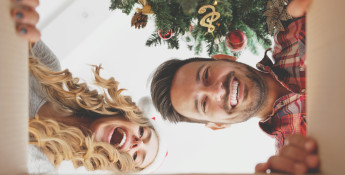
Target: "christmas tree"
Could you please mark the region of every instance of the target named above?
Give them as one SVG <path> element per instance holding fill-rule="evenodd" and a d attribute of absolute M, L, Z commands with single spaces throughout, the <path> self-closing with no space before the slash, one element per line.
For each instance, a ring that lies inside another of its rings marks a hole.
<path fill-rule="evenodd" d="M 136 4 L 140 4 L 142 8 L 137 10 L 132 20 L 132 25 L 138 28 L 145 27 L 147 20 L 146 15 L 154 15 L 156 29 L 146 43 L 147 46 L 154 46 L 166 43 L 170 49 L 178 49 L 182 40 L 188 43 L 188 47 L 194 50 L 196 55 L 202 51 L 203 44 L 206 44 L 207 51 L 209 55 L 218 54 L 230 54 L 237 55 L 240 53 L 229 50 L 226 44 L 229 39 L 225 39 L 229 31 L 233 31 L 238 30 L 243 32 L 247 37 L 247 46 L 253 54 L 257 54 L 259 44 L 265 49 L 271 47 L 271 41 L 266 22 L 267 17 L 264 14 L 268 7 L 268 0 L 111 0 L 111 10 L 120 9 L 123 13 L 130 14 Z M 199 11 L 203 8 L 207 10 L 203 14 Z M 166 36 L 173 33 L 175 33 L 171 36 Z M 202 20 L 205 25 L 201 25 Z M 271 0 L 275 2 L 280 0 Z M 192 40 L 195 42 L 190 42 Z"/>

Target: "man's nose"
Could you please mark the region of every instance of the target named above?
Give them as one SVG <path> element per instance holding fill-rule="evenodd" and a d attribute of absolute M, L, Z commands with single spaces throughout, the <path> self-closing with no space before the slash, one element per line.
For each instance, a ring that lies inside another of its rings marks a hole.
<path fill-rule="evenodd" d="M 217 82 L 219 83 L 216 83 L 206 88 L 206 93 L 207 93 L 209 97 L 218 102 L 222 102 L 223 99 L 226 92 L 225 88 L 224 87 L 222 82 Z"/>
<path fill-rule="evenodd" d="M 135 150 L 139 148 L 140 148 L 143 143 L 141 139 L 135 136 L 134 135 L 131 143 L 130 148 L 131 149 L 135 149 Z"/>

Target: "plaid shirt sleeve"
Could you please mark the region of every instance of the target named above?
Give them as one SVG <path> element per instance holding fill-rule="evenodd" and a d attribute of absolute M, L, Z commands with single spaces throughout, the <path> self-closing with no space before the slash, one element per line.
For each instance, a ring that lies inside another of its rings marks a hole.
<path fill-rule="evenodd" d="M 305 63 L 306 59 L 305 50 L 305 16 L 293 22 L 283 31 L 276 34 L 274 38 L 274 47 L 273 56 L 275 63 L 271 70 L 277 75 L 277 78 L 285 84 L 284 86 L 291 91 L 298 93 L 305 89 L 305 71 L 306 67 Z"/>

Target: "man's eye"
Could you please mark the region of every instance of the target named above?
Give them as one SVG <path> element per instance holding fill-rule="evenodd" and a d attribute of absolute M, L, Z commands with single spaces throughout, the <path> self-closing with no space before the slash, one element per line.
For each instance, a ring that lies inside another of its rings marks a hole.
<path fill-rule="evenodd" d="M 137 153 L 136 151 L 133 155 L 133 160 L 135 161 L 137 157 Z"/>
<path fill-rule="evenodd" d="M 204 79 L 207 80 L 209 75 L 209 69 L 208 67 L 205 71 L 204 75 Z"/>
<path fill-rule="evenodd" d="M 144 129 L 145 128 L 141 127 L 139 129 L 139 133 L 140 139 L 144 134 Z"/>
<path fill-rule="evenodd" d="M 206 112 L 206 98 L 205 98 L 202 103 L 203 112 Z"/>

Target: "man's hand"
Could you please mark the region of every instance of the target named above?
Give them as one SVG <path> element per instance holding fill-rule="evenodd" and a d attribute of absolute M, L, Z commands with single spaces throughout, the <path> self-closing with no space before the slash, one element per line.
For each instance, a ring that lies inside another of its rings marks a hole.
<path fill-rule="evenodd" d="M 317 151 L 317 145 L 316 141 L 310 138 L 306 138 L 300 135 L 293 135 L 288 138 L 288 142 L 280 151 L 278 155 L 270 157 L 266 163 L 261 163 L 257 164 L 255 168 L 255 172 L 260 173 L 264 173 L 268 170 L 275 172 L 298 173 L 304 173 L 317 172 L 320 166 L 320 162 Z"/>
<path fill-rule="evenodd" d="M 292 1 L 291 1 L 287 7 L 287 12 L 292 16 L 296 18 L 299 17 L 304 16 L 307 11 L 312 1 L 313 0 L 294 0 Z"/>
<path fill-rule="evenodd" d="M 39 14 L 35 11 L 36 8 L 39 4 L 39 0 L 12 0 L 11 16 L 14 21 L 15 21 L 16 25 L 16 31 L 19 36 L 27 40 L 32 42 L 36 42 L 40 40 L 41 36 L 41 35 L 40 31 L 36 28 L 36 24 L 38 23 L 39 19 Z"/>

